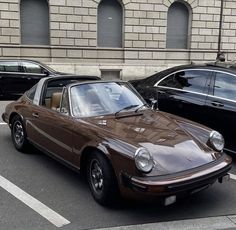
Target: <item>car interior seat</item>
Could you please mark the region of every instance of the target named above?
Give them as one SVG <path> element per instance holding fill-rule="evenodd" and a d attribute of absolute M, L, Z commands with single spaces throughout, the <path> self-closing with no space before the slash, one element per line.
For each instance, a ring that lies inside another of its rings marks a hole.
<path fill-rule="evenodd" d="M 62 96 L 62 92 L 55 92 L 52 94 L 51 103 L 51 109 L 56 110 L 58 110 L 60 108 L 60 104 Z"/>

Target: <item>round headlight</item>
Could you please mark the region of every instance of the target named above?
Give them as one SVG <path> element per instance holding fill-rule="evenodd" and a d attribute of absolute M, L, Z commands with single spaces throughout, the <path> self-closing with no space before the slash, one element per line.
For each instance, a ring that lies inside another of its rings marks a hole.
<path fill-rule="evenodd" d="M 137 149 L 137 150 L 135 154 L 135 163 L 137 168 L 141 171 L 145 173 L 147 173 L 151 171 L 154 165 L 154 163 L 153 159 L 151 155 L 148 151 L 148 150 L 144 148 L 141 148 Z"/>
<path fill-rule="evenodd" d="M 220 133 L 216 131 L 212 131 L 210 134 L 209 140 L 213 148 L 218 151 L 222 151 L 224 147 L 225 142 L 223 137 Z"/>

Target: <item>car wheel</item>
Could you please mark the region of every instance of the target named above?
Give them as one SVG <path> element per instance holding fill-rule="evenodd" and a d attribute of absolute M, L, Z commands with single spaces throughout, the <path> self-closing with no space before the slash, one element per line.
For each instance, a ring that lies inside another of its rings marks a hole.
<path fill-rule="evenodd" d="M 18 151 L 20 151 L 24 152 L 28 146 L 28 142 L 26 136 L 26 134 L 22 119 L 18 116 L 15 116 L 12 121 L 11 131 L 11 135 L 13 143 L 15 147 Z"/>
<path fill-rule="evenodd" d="M 90 188 L 90 189 L 95 200 L 100 204 L 105 206 L 109 206 L 114 204 L 118 202 L 119 196 L 119 191 L 116 177 L 111 165 L 105 157 L 99 153 L 95 153 L 90 156 L 87 167 L 87 178 Z"/>

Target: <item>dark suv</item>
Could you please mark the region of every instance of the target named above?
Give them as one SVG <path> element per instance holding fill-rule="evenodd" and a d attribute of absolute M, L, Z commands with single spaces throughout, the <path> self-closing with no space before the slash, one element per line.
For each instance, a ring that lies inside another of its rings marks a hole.
<path fill-rule="evenodd" d="M 195 64 L 179 66 L 162 71 L 142 80 L 134 80 L 130 82 L 144 98 L 150 104 L 156 100 L 158 103 L 158 108 L 164 111 L 188 118 L 204 124 L 212 128 L 221 132 L 225 138 L 226 144 L 225 146 L 228 151 L 236 154 L 236 145 L 235 141 L 236 129 L 236 65 L 233 63 L 209 63 L 200 65 Z"/>
<path fill-rule="evenodd" d="M 2 59 L 0 62 L 0 96 L 6 98 L 16 98 L 23 94 L 27 90 L 30 88 L 42 78 L 48 76 L 65 75 L 65 74 L 58 72 L 54 70 L 42 63 L 35 61 L 31 60 L 27 60 L 13 59 L 12 60 L 6 59 Z"/>

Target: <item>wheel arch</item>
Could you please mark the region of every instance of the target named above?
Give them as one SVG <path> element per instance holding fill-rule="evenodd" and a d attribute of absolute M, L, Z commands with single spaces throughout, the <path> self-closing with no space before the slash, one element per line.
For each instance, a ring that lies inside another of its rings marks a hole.
<path fill-rule="evenodd" d="M 23 122 L 23 118 L 19 113 L 15 112 L 13 112 L 10 114 L 9 121 L 9 126 L 11 127 L 13 119 L 15 116 L 19 116 L 22 120 Z"/>
<path fill-rule="evenodd" d="M 86 167 L 90 156 L 95 153 L 100 154 L 108 161 L 112 168 L 114 172 L 115 171 L 113 166 L 112 165 L 110 157 L 110 154 L 106 151 L 102 150 L 99 148 L 92 146 L 88 146 L 82 151 L 80 159 L 80 170 L 83 176 L 86 176 Z"/>

